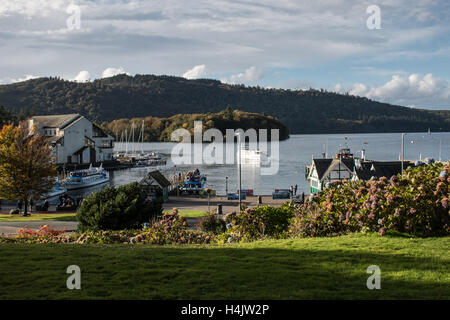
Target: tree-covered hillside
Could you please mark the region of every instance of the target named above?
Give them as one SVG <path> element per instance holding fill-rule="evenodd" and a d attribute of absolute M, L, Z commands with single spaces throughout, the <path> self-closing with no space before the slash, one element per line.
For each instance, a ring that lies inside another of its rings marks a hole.
<path fill-rule="evenodd" d="M 125 141 L 126 137 L 124 135 L 125 130 L 127 130 L 128 140 L 131 133 L 132 124 L 134 123 L 136 135 L 136 140 L 138 133 L 140 136 L 142 122 L 144 119 L 144 141 L 171 141 L 171 133 L 177 129 L 183 128 L 189 131 L 193 136 L 194 128 L 194 121 L 202 121 L 203 128 L 203 132 L 208 129 L 215 128 L 221 131 L 225 137 L 226 129 L 244 129 L 242 130 L 254 129 L 258 132 L 259 129 L 279 129 L 279 136 L 280 140 L 286 140 L 289 136 L 289 129 L 277 119 L 271 116 L 266 116 L 259 114 L 240 111 L 228 108 L 218 113 L 196 114 L 181 114 L 175 115 L 169 118 L 160 118 L 151 116 L 143 118 L 120 119 L 109 122 L 103 123 L 102 126 L 109 133 L 115 137 L 117 141 Z M 270 130 L 267 131 L 268 137 L 270 140 Z"/>
<path fill-rule="evenodd" d="M 426 131 L 429 127 L 433 131 L 450 131 L 450 111 L 432 111 L 415 109 L 376 102 L 369 99 L 319 90 L 286 90 L 223 84 L 219 81 L 203 79 L 197 80 L 188 80 L 180 77 L 145 75 L 128 76 L 119 75 L 114 77 L 97 80 L 85 83 L 77 83 L 54 78 L 41 78 L 13 84 L 0 86 L 0 104 L 15 112 L 28 108 L 33 108 L 36 114 L 80 113 L 98 122 L 111 121 L 115 119 L 152 116 L 157 117 L 169 117 L 176 114 L 218 112 L 228 107 L 249 112 L 265 113 L 276 117 L 288 127 L 291 133 L 385 132 L 416 131 Z"/>

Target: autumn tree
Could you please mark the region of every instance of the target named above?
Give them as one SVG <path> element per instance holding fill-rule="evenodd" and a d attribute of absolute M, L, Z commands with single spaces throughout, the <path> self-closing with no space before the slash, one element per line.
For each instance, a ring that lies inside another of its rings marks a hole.
<path fill-rule="evenodd" d="M 21 123 L 19 126 L 5 125 L 0 132 L 0 198 L 12 201 L 22 200 L 25 206 L 24 215 L 27 215 L 29 201 L 32 199 L 36 201 L 40 199 L 42 194 L 49 192 L 52 188 L 54 184 L 54 178 L 57 173 L 56 165 L 51 162 L 51 149 L 44 136 L 38 134 L 36 130 L 30 130 L 25 123 Z"/>

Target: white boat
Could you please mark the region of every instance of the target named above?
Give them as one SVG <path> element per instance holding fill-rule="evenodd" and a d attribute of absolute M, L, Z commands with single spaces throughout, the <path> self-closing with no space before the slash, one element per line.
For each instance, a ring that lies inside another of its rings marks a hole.
<path fill-rule="evenodd" d="M 65 180 L 67 190 L 71 190 L 90 187 L 93 186 L 109 182 L 109 173 L 101 166 L 94 169 L 91 164 L 90 169 L 86 169 L 70 172 L 69 176 Z"/>
<path fill-rule="evenodd" d="M 261 164 L 266 165 L 271 161 L 268 158 L 266 153 L 256 149 L 246 149 L 242 148 L 241 151 L 241 158 L 242 164 L 247 164 L 260 166 Z"/>
<path fill-rule="evenodd" d="M 47 193 L 42 195 L 41 199 L 44 200 L 56 197 L 61 195 L 67 192 L 67 188 L 64 187 L 64 184 L 61 184 L 57 178 L 55 184 L 53 188 L 50 192 Z"/>

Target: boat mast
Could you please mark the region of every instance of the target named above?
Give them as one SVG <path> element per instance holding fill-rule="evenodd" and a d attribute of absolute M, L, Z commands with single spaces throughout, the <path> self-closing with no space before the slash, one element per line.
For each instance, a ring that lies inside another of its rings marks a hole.
<path fill-rule="evenodd" d="M 144 120 L 142 120 L 142 128 L 141 132 L 142 136 L 141 151 L 141 155 L 142 154 L 145 152 L 143 151 L 144 145 Z"/>
<path fill-rule="evenodd" d="M 128 155 L 128 138 L 127 127 L 125 130 L 125 154 Z"/>
<path fill-rule="evenodd" d="M 134 156 L 135 152 L 135 147 L 134 143 L 135 145 L 134 132 L 134 120 L 132 123 L 132 145 L 133 143 L 132 148 L 132 156 Z"/>

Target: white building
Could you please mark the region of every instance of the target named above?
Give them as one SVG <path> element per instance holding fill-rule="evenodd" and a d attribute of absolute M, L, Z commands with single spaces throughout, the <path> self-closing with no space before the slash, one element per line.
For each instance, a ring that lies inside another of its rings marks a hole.
<path fill-rule="evenodd" d="M 313 194 L 325 189 L 328 185 L 336 181 L 348 180 L 352 179 L 355 166 L 355 159 L 348 149 L 341 149 L 334 159 L 333 158 L 313 159 L 312 164 L 306 168 L 306 178 L 310 183 L 310 193 Z"/>
<path fill-rule="evenodd" d="M 67 114 L 63 115 L 36 116 L 29 120 L 31 128 L 37 125 L 40 134 L 47 136 L 54 152 L 53 156 L 54 162 L 59 164 L 68 163 L 87 164 L 97 162 L 112 160 L 113 150 L 113 142 L 114 138 L 108 135 L 98 126 L 79 114 Z"/>

